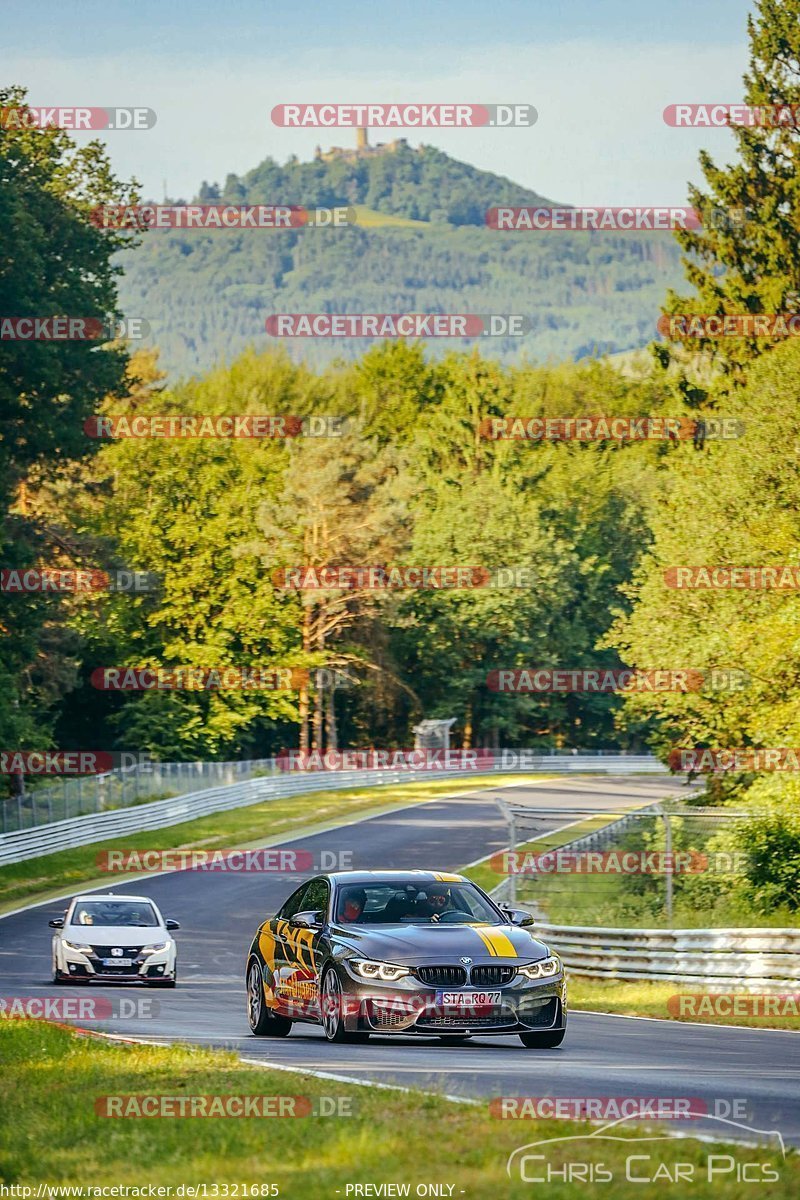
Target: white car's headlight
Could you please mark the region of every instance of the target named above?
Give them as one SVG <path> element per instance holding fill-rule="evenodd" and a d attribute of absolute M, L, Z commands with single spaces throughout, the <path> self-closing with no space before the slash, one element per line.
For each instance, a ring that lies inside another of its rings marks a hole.
<path fill-rule="evenodd" d="M 167 950 L 170 942 L 165 941 L 162 942 L 143 947 L 141 950 L 141 954 L 149 954 L 157 952 L 161 952 Z"/>
<path fill-rule="evenodd" d="M 528 964 L 518 967 L 518 972 L 522 975 L 530 979 L 540 979 L 554 976 L 560 973 L 562 969 L 560 959 L 556 956 L 551 956 L 536 962 Z"/>
<path fill-rule="evenodd" d="M 93 946 L 74 943 L 66 939 L 63 939 L 63 945 L 71 950 L 84 953 L 91 953 L 93 950 Z"/>
<path fill-rule="evenodd" d="M 350 964 L 356 973 L 363 978 L 390 982 L 395 981 L 411 973 L 411 968 L 394 964 L 371 960 L 350 960 Z"/>

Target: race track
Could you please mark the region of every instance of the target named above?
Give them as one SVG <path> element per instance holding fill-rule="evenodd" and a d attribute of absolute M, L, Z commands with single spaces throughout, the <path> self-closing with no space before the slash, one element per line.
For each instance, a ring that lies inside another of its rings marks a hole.
<path fill-rule="evenodd" d="M 800 1144 L 800 1039 L 796 1033 L 681 1024 L 572 1012 L 565 1044 L 550 1051 L 525 1051 L 516 1037 L 476 1039 L 460 1047 L 409 1039 L 373 1037 L 363 1045 L 329 1045 L 318 1028 L 297 1024 L 287 1040 L 251 1037 L 245 1015 L 244 956 L 257 925 L 309 874 L 208 874 L 184 870 L 117 887 L 114 891 L 151 894 L 165 915 L 179 919 L 179 985 L 174 991 L 124 987 L 54 988 L 50 981 L 50 918 L 62 914 L 64 902 L 50 903 L 0 918 L 0 993 L 5 996 L 98 995 L 152 998 L 158 1002 L 159 1014 L 150 1018 L 120 1018 L 95 1026 L 116 1033 L 163 1041 L 182 1040 L 233 1048 L 249 1059 L 472 1097 L 524 1096 L 589 1097 L 689 1097 L 702 1099 L 709 1110 L 729 1116 L 734 1101 L 746 1126 L 780 1131 L 786 1141 Z M 287 838 L 283 845 L 311 851 L 317 865 L 323 852 L 350 852 L 352 868 L 430 868 L 453 870 L 505 846 L 505 828 L 490 790 L 416 805 L 307 837 Z M 574 778 L 502 790 L 505 798 L 543 808 L 597 807 L 598 811 L 650 802 L 680 786 L 667 779 L 643 777 Z M 718 1136 L 748 1133 L 711 1121 L 708 1130 Z M 550 820 L 551 829 L 565 823 L 569 816 Z M 687 1133 L 686 1121 L 673 1126 Z"/>

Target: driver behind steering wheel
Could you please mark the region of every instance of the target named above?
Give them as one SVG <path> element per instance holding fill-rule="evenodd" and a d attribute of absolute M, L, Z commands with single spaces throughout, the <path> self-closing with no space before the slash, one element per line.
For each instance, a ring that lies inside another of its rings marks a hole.
<path fill-rule="evenodd" d="M 433 922 L 438 922 L 444 912 L 452 910 L 451 896 L 449 887 L 435 885 L 431 885 L 425 888 L 426 900 L 417 900 L 417 915 L 430 918 Z"/>

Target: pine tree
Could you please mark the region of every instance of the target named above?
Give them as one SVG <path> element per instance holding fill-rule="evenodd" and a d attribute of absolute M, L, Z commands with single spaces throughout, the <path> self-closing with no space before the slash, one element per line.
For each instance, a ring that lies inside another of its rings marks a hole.
<path fill-rule="evenodd" d="M 710 190 L 689 186 L 690 203 L 702 216 L 702 229 L 675 231 L 686 254 L 683 260 L 687 277 L 699 295 L 689 298 L 669 292 L 664 311 L 668 314 L 729 314 L 790 312 L 800 309 L 800 0 L 758 0 L 757 15 L 748 18 L 751 64 L 744 78 L 746 104 L 755 108 L 779 108 L 778 123 L 731 126 L 741 160 L 733 165 L 718 167 L 704 150 L 699 160 Z M 740 379 L 742 366 L 784 339 L 757 337 L 692 339 L 690 344 L 734 380 Z M 662 364 L 685 357 L 667 344 L 656 348 Z"/>

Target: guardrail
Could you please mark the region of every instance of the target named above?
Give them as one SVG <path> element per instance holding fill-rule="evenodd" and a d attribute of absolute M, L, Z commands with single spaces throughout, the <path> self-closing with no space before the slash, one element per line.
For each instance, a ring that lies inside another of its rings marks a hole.
<path fill-rule="evenodd" d="M 649 929 L 598 928 L 555 925 L 537 921 L 534 928 L 559 955 L 571 974 L 606 979 L 648 980 L 734 987 L 746 989 L 796 987 L 800 981 L 800 930 L 788 928 L 692 929 L 661 930 Z"/>
<path fill-rule="evenodd" d="M 211 788 L 241 783 L 255 775 L 271 774 L 277 771 L 275 758 L 258 760 L 187 762 L 136 762 L 92 776 L 57 776 L 39 779 L 22 794 L 13 795 L 0 803 L 0 835 L 91 814 L 129 807 Z"/>
<path fill-rule="evenodd" d="M 687 929 L 673 930 L 602 928 L 557 925 L 537 920 L 536 929 L 557 950 L 571 974 L 614 979 L 640 979 L 750 988 L 796 986 L 800 981 L 800 929 Z M 293 795 L 345 788 L 392 785 L 431 778 L 465 778 L 465 769 L 448 770 L 380 770 L 303 772 L 253 778 L 241 783 L 196 792 L 146 804 L 78 817 L 4 835 L 0 840 L 0 866 L 129 834 L 168 827 L 207 815 Z M 516 766 L 499 759 L 478 766 L 478 773 L 602 771 L 611 773 L 666 772 L 662 765 L 648 756 L 529 756 L 521 755 Z M 566 844 L 564 849 L 607 843 L 615 827 L 627 825 L 631 816 L 624 816 L 599 830 Z M 499 897 L 508 886 L 507 880 L 494 893 Z"/>
<path fill-rule="evenodd" d="M 606 815 L 594 809 L 561 809 L 543 810 L 538 806 L 531 808 L 520 806 L 498 799 L 498 805 L 507 823 L 509 831 L 509 850 L 515 851 L 519 843 L 525 843 L 527 839 L 520 835 L 526 822 L 539 821 L 543 816 L 594 817 Z M 644 815 L 660 811 L 660 801 L 656 802 L 609 821 L 599 829 L 571 840 L 558 848 L 564 851 L 577 851 L 611 844 L 619 833 L 623 831 L 634 821 Z M 517 901 L 516 874 L 510 873 L 508 879 L 494 889 L 492 894 L 499 899 L 508 900 L 513 906 Z M 534 843 L 549 834 L 545 833 L 529 839 Z"/>
<path fill-rule="evenodd" d="M 673 930 L 602 928 L 557 925 L 537 920 L 536 931 L 548 939 L 572 974 L 615 979 L 642 979 L 749 988 L 796 986 L 800 981 L 800 929 L 687 929 Z M 433 778 L 463 778 L 471 772 L 462 769 L 298 772 L 252 778 L 241 783 L 204 790 L 132 807 L 90 814 L 0 836 L 0 866 L 129 834 L 168 827 L 207 815 L 293 795 L 345 788 L 382 786 Z M 479 760 L 474 773 L 603 771 L 609 773 L 666 773 L 662 764 L 650 756 L 537 755 L 507 751 L 488 762 Z M 629 823 L 631 816 L 626 815 L 597 831 L 566 844 L 563 849 L 608 843 L 614 830 Z M 507 880 L 494 893 L 499 897 L 508 886 Z"/>
<path fill-rule="evenodd" d="M 218 762 L 135 762 L 95 776 L 58 776 L 40 780 L 23 795 L 15 795 L 0 802 L 0 837 L 9 833 L 83 816 L 192 793 L 205 789 L 237 784 L 258 775 L 282 773 L 291 767 L 288 755 L 277 758 Z M 454 758 L 463 756 L 472 762 L 453 764 L 461 769 L 500 770 L 523 770 L 582 771 L 590 761 L 592 770 L 641 771 L 664 771 L 664 767 L 652 756 L 601 750 L 589 753 L 584 751 L 480 750 L 451 752 Z M 414 763 L 339 762 L 337 766 L 323 762 L 320 771 L 391 768 L 414 769 Z M 340 761 L 346 752 L 332 757 Z"/>
<path fill-rule="evenodd" d="M 372 773 L 348 772 L 344 773 L 315 773 L 313 777 L 300 775 L 255 778 L 240 784 L 204 790 L 139 806 L 83 816 L 5 835 L 0 840 L 0 866 L 133 833 L 159 829 L 193 820 L 198 817 L 254 804 L 267 800 L 315 791 L 355 786 L 369 786 L 376 782 L 397 783 L 409 773 L 393 772 L 391 778 L 376 780 L 363 777 Z"/>
<path fill-rule="evenodd" d="M 0 866 L 132 833 L 159 829 L 214 813 L 258 803 L 264 800 L 339 788 L 386 786 L 432 778 L 462 778 L 471 774 L 600 771 L 607 773 L 666 773 L 666 768 L 652 756 L 598 755 L 534 755 L 526 751 L 501 751 L 487 758 L 479 758 L 470 769 L 388 769 L 337 771 L 300 771 L 253 778 L 241 783 L 194 792 L 136 806 L 95 813 L 4 834 L 0 839 Z"/>

